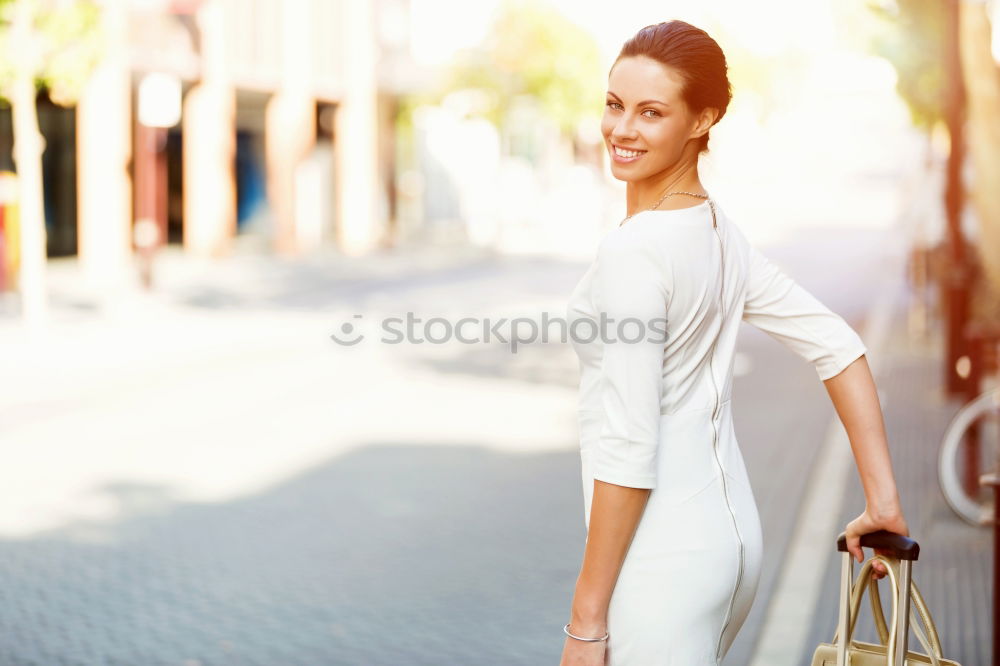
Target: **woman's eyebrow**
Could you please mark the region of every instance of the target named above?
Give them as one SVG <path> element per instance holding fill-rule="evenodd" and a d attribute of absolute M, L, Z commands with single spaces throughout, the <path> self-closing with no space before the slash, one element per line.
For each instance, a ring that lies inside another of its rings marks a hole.
<path fill-rule="evenodd" d="M 640 106 L 648 104 L 659 104 L 666 107 L 669 107 L 669 104 L 653 99 L 641 101 L 638 105 Z M 619 101 L 622 100 L 614 93 L 609 91 L 608 94 L 613 97 Z"/>

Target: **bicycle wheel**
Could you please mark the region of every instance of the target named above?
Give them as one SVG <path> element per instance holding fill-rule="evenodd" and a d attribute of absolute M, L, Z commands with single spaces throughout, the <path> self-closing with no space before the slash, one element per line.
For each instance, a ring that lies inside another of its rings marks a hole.
<path fill-rule="evenodd" d="M 974 424 L 978 424 L 980 439 L 979 470 L 984 473 L 997 467 L 997 446 L 1000 441 L 1000 387 L 984 393 L 961 408 L 952 419 L 945 432 L 939 454 L 938 469 L 939 483 L 946 501 L 953 511 L 970 524 L 980 526 L 992 524 L 995 504 L 992 488 L 980 487 L 979 492 L 972 496 L 965 491 L 961 482 L 959 457 L 970 429 Z"/>

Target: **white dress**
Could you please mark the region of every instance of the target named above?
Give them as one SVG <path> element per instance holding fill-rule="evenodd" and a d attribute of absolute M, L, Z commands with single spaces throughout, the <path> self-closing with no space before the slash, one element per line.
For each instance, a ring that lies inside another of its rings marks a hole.
<path fill-rule="evenodd" d="M 572 343 L 580 364 L 579 420 L 585 525 L 589 529 L 594 480 L 652 490 L 614 588 L 608 611 L 608 666 L 717 666 L 728 651 L 754 601 L 761 571 L 762 535 L 757 508 L 733 426 L 731 403 L 734 351 L 741 319 L 766 332 L 813 365 L 821 381 L 834 376 L 867 351 L 857 332 L 756 250 L 713 200 L 690 208 L 641 212 L 603 236 L 596 257 L 572 293 L 566 311 Z"/>

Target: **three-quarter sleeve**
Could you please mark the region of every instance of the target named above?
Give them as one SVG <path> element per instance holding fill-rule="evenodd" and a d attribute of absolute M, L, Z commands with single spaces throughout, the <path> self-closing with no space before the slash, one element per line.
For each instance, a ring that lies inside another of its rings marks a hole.
<path fill-rule="evenodd" d="M 667 340 L 666 314 L 669 292 L 663 260 L 648 240 L 623 229 L 605 238 L 596 257 L 592 291 L 603 347 L 600 377 L 600 394 L 604 418 L 591 469 L 595 479 L 618 485 L 641 488 L 654 488 L 656 484 L 656 469 L 663 376 L 664 353 Z"/>
<path fill-rule="evenodd" d="M 749 245 L 749 265 L 747 289 L 742 319 L 767 333 L 813 365 L 820 379 L 825 380 L 835 376 L 868 350 L 858 334 L 841 316 L 833 312 L 781 270 L 754 247 Z"/>

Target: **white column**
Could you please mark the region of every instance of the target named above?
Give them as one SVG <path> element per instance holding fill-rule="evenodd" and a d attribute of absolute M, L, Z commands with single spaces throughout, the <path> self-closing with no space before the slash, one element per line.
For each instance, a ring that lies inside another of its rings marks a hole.
<path fill-rule="evenodd" d="M 107 37 L 105 57 L 97 66 L 84 87 L 76 109 L 77 138 L 78 255 L 86 279 L 90 287 L 106 297 L 110 290 L 126 285 L 133 279 L 131 230 L 132 220 L 132 190 L 129 166 L 131 155 L 131 84 L 126 51 L 126 9 L 122 0 L 105 0 L 102 18 Z"/>
<path fill-rule="evenodd" d="M 301 251 L 298 214 L 300 193 L 296 191 L 296 175 L 316 141 L 316 101 L 311 89 L 313 82 L 311 60 L 311 37 L 313 30 L 310 24 L 310 2 L 281 2 L 281 87 L 267 103 L 265 136 L 268 182 L 268 194 L 274 213 L 275 228 L 274 249 L 281 254 L 293 254 Z"/>
<path fill-rule="evenodd" d="M 377 36 L 375 28 L 373 3 L 369 0 L 345 0 L 343 4 L 342 45 L 343 99 L 335 116 L 334 146 L 336 150 L 338 206 L 338 239 L 341 250 L 349 254 L 361 254 L 376 246 L 381 225 L 377 217 L 378 173 L 377 96 Z"/>
<path fill-rule="evenodd" d="M 236 144 L 236 95 L 227 68 L 225 34 L 226 8 L 220 0 L 208 0 L 198 9 L 197 20 L 201 30 L 203 72 L 202 81 L 188 93 L 184 101 L 183 126 L 183 206 L 184 226 L 183 241 L 185 249 L 200 255 L 219 255 L 226 252 L 236 231 L 236 191 L 234 167 Z"/>

